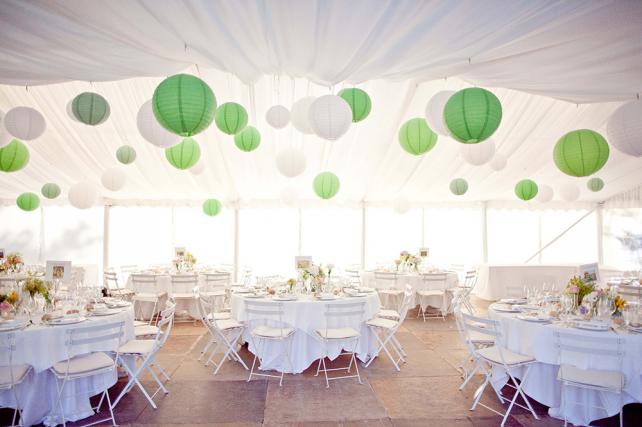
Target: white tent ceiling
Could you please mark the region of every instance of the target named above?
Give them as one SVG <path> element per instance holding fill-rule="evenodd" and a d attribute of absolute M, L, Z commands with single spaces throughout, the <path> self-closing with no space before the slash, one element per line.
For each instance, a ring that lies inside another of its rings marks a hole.
<path fill-rule="evenodd" d="M 118 164 L 114 154 L 119 145 L 130 144 L 139 152 L 136 163 L 123 167 L 129 179 L 126 188 L 118 193 L 103 191 L 104 198 L 123 200 L 195 200 L 212 195 L 226 201 L 276 200 L 284 187 L 296 187 L 303 198 L 313 198 L 311 183 L 315 173 L 330 169 L 342 179 L 338 201 L 386 201 L 402 195 L 413 201 L 492 200 L 514 199 L 513 188 L 518 179 L 529 178 L 556 188 L 569 181 L 582 188 L 582 200 L 600 200 L 642 183 L 641 161 L 612 150 L 609 162 L 598 175 L 607 183 L 602 193 L 588 193 L 584 180 L 567 177 L 554 167 L 551 151 L 558 138 L 571 129 L 590 128 L 605 134 L 606 119 L 623 101 L 635 99 L 642 90 L 642 3 L 637 1 L 440 1 L 201 1 L 112 1 L 99 3 L 67 0 L 56 2 L 3 1 L 0 7 L 0 110 L 24 104 L 38 109 L 47 119 L 46 134 L 28 144 L 33 156 L 28 167 L 16 173 L 0 175 L 0 198 L 13 200 L 22 191 L 38 191 L 43 182 L 58 182 L 65 192 L 73 183 L 87 178 L 98 185 L 101 172 Z M 256 152 L 243 153 L 214 125 L 195 138 L 201 144 L 206 170 L 198 176 L 176 170 L 166 162 L 163 151 L 142 140 L 136 128 L 136 113 L 163 77 L 186 70 L 203 78 L 213 89 L 219 102 L 236 101 L 247 107 L 251 123 L 262 132 L 262 144 Z M 505 118 L 493 138 L 499 152 L 509 157 L 507 168 L 495 173 L 487 166 L 470 166 L 463 161 L 455 141 L 441 137 L 435 149 L 419 159 L 404 152 L 397 142 L 397 130 L 406 119 L 423 116 L 427 101 L 439 90 L 461 88 L 473 85 L 488 87 L 501 99 Z M 277 102 L 289 106 L 302 96 L 334 93 L 353 84 L 366 90 L 373 99 L 373 113 L 334 143 L 287 128 L 276 131 L 265 122 L 264 112 Z M 98 91 L 110 102 L 112 113 L 107 123 L 93 128 L 73 121 L 66 114 L 66 103 L 81 91 Z M 277 172 L 274 160 L 277 152 L 288 145 L 303 148 L 309 164 L 304 175 L 288 180 Z M 467 178 L 471 190 L 461 199 L 449 194 L 448 182 L 455 177 Z"/>

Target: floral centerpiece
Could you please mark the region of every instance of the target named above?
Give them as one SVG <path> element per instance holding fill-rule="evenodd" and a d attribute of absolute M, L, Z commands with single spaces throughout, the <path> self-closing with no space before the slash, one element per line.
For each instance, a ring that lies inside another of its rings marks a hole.
<path fill-rule="evenodd" d="M 614 315 L 619 317 L 622 313 L 626 305 L 626 300 L 625 300 L 619 295 L 617 295 L 614 300 L 614 304 L 615 310 Z"/>
<path fill-rule="evenodd" d="M 192 271 L 197 261 L 196 257 L 190 252 L 188 252 L 183 255 L 176 257 L 173 261 L 173 263 L 177 272 L 186 271 Z"/>
<path fill-rule="evenodd" d="M 14 290 L 7 293 L 0 293 L 0 317 L 4 319 L 12 318 L 15 314 L 18 306 L 19 300 L 18 293 Z"/>
<path fill-rule="evenodd" d="M 23 290 L 30 295 L 32 300 L 38 295 L 42 296 L 47 304 L 50 302 L 49 288 L 43 280 L 35 277 L 32 277 L 24 281 L 23 286 Z"/>
<path fill-rule="evenodd" d="M 402 251 L 399 258 L 394 261 L 398 272 L 400 267 L 404 270 L 418 271 L 419 265 L 422 261 L 421 257 L 417 255 L 411 254 L 407 251 Z"/>
<path fill-rule="evenodd" d="M 329 263 L 326 268 L 321 265 L 312 264 L 308 269 L 303 270 L 302 276 L 304 281 L 310 284 L 309 288 L 310 292 L 315 293 L 321 292 L 323 290 L 323 286 L 327 283 L 329 283 L 334 265 Z"/>
<path fill-rule="evenodd" d="M 292 293 L 297 281 L 293 278 L 289 278 L 286 283 L 288 287 L 288 292 L 291 293 Z"/>
<path fill-rule="evenodd" d="M 20 272 L 24 264 L 24 262 L 21 254 L 16 252 L 12 252 L 7 255 L 4 261 L 0 266 L 0 272 L 12 273 L 15 272 Z"/>
<path fill-rule="evenodd" d="M 578 276 L 573 276 L 569 281 L 564 291 L 565 294 L 572 296 L 575 300 L 574 305 L 575 303 L 576 308 L 581 306 L 584 298 L 586 296 L 593 292 L 595 287 L 595 284 L 591 282 L 586 282 Z"/>

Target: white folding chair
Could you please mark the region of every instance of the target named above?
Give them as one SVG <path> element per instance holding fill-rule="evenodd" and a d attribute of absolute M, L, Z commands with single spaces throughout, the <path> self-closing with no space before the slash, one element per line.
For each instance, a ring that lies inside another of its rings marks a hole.
<path fill-rule="evenodd" d="M 118 268 L 121 277 L 120 278 L 122 282 L 123 283 L 127 283 L 128 280 L 131 274 L 136 273 L 140 271 L 140 267 L 136 265 L 123 265 Z"/>
<path fill-rule="evenodd" d="M 640 306 L 642 299 L 642 286 L 636 285 L 618 284 L 618 293 L 622 298 L 628 302 L 636 302 Z"/>
<path fill-rule="evenodd" d="M 362 285 L 361 278 L 359 270 L 355 269 L 346 269 L 345 272 L 346 277 L 348 280 L 349 285 L 355 287 L 359 287 Z"/>
<path fill-rule="evenodd" d="M 355 354 L 360 337 L 360 330 L 364 321 L 365 309 L 365 301 L 351 303 L 337 302 L 325 304 L 325 328 L 315 330 L 316 335 L 321 341 L 323 345 L 323 353 L 319 361 L 316 375 L 317 377 L 322 370 L 324 374 L 327 388 L 329 388 L 329 381 L 338 379 L 353 378 L 357 378 L 358 383 L 362 385 Z M 328 345 L 332 343 L 341 343 L 342 349 L 339 355 L 350 355 L 350 361 L 348 367 L 331 368 L 327 368 L 325 360 L 328 356 Z M 327 376 L 329 371 L 342 371 L 346 370 L 347 375 L 331 377 Z M 356 374 L 350 376 L 350 370 L 354 364 Z M 350 349 L 346 352 L 346 347 Z"/>
<path fill-rule="evenodd" d="M 217 272 L 213 273 L 204 273 L 204 284 L 198 288 L 200 296 L 211 297 L 214 303 L 214 310 L 219 312 L 222 311 L 229 311 L 228 301 L 229 291 L 229 287 L 231 283 L 231 274 L 228 272 Z"/>
<path fill-rule="evenodd" d="M 170 295 L 177 304 L 184 309 L 183 312 L 189 317 L 191 317 L 190 312 L 198 311 L 198 307 L 193 307 L 197 304 L 198 276 L 195 274 L 180 274 L 176 275 L 171 275 L 171 288 Z"/>
<path fill-rule="evenodd" d="M 458 390 L 463 390 L 468 383 L 477 373 L 481 369 L 479 365 L 481 362 L 474 352 L 476 350 L 494 345 L 494 337 L 474 331 L 470 331 L 467 335 L 463 325 L 461 310 L 467 308 L 457 302 L 454 306 L 454 315 L 458 332 L 468 352 L 469 357 L 461 361 L 457 369 L 461 371 L 463 381 Z M 484 323 L 475 323 L 475 325 L 481 328 L 485 328 Z"/>
<path fill-rule="evenodd" d="M 446 290 L 447 284 L 447 273 L 422 273 L 421 276 L 424 289 L 418 290 L 417 294 L 419 301 L 420 308 L 417 317 L 422 316 L 424 323 L 427 318 L 441 318 L 445 321 L 446 315 L 449 307 L 449 303 Z M 437 308 L 439 311 L 433 314 L 428 311 L 429 307 Z"/>
<path fill-rule="evenodd" d="M 201 321 L 207 329 L 210 335 L 208 342 L 202 351 L 199 360 L 202 356 L 207 354 L 211 346 L 215 344 L 217 345 L 209 352 L 209 356 L 204 365 L 206 366 L 213 362 L 215 367 L 214 374 L 216 375 L 225 361 L 228 357 L 239 362 L 247 370 L 248 368 L 238 353 L 236 348 L 245 329 L 244 325 L 229 317 L 223 318 L 217 318 L 216 313 L 213 312 L 213 302 L 205 296 L 199 298 L 198 302 L 201 315 Z M 224 349 L 224 353 L 218 363 L 212 361 L 219 349 Z"/>
<path fill-rule="evenodd" d="M 121 288 L 119 285 L 118 276 L 116 272 L 107 270 L 103 272 L 103 283 L 106 290 L 107 295 L 113 297 L 119 298 L 130 301 L 135 293 L 132 289 Z"/>
<path fill-rule="evenodd" d="M 160 373 L 169 381 L 170 377 L 162 367 L 155 360 L 156 355 L 166 342 L 172 330 L 175 311 L 175 303 L 168 302 L 166 307 L 161 313 L 156 336 L 152 339 L 136 339 L 128 341 L 119 348 L 118 362 L 125 369 L 128 374 L 129 378 L 128 382 L 112 405 L 112 410 L 119 403 L 123 396 L 129 392 L 136 384 L 150 404 L 155 410 L 157 407 L 153 399 L 161 389 L 167 395 L 169 392 L 157 375 L 153 368 L 157 368 Z M 158 385 L 157 390 L 150 396 L 139 380 L 140 375 L 145 371 L 149 372 Z M 135 366 L 138 361 L 138 367 Z"/>
<path fill-rule="evenodd" d="M 475 316 L 461 312 L 461 323 L 466 336 L 466 343 L 472 342 L 474 332 L 494 338 L 494 345 L 482 348 L 469 347 L 469 351 L 474 355 L 476 363 L 485 375 L 485 380 L 474 394 L 474 402 L 470 410 L 475 410 L 478 404 L 503 417 L 500 426 L 504 426 L 514 405 L 530 411 L 535 419 L 539 419 L 532 407 L 528 398 L 522 390 L 523 386 L 527 381 L 531 366 L 536 360 L 532 357 L 513 352 L 504 347 L 503 336 L 500 323 L 495 320 Z M 510 380 L 506 385 L 516 390 L 512 400 L 507 399 L 499 392 L 492 387 L 501 403 L 510 402 L 507 410 L 503 414 L 491 407 L 483 404 L 480 400 L 486 387 L 491 381 L 493 367 L 501 368 Z M 515 378 L 512 371 L 521 367 L 525 368 L 524 373 L 519 383 Z M 518 396 L 522 397 L 527 407 L 516 402 Z"/>
<path fill-rule="evenodd" d="M 398 274 L 395 272 L 389 272 L 375 271 L 374 273 L 376 286 L 382 305 L 386 309 L 394 309 L 399 311 L 401 303 L 400 299 L 404 292 L 403 290 L 397 288 L 398 282 Z"/>
<path fill-rule="evenodd" d="M 613 393 L 618 395 L 620 399 L 620 427 L 624 426 L 623 409 L 624 405 L 623 396 L 623 390 L 626 383 L 626 377 L 622 368 L 623 359 L 625 352 L 625 339 L 621 336 L 610 337 L 612 336 L 580 334 L 576 332 L 556 331 L 556 345 L 559 350 L 559 364 L 558 379 L 562 384 L 562 396 L 561 409 L 564 416 L 564 425 L 567 426 L 567 409 L 569 404 L 586 406 L 585 402 L 569 402 L 566 395 L 569 387 L 580 389 L 597 391 L 601 402 L 603 406 L 590 405 L 595 408 L 606 409 L 604 402 L 604 393 Z M 612 368 L 608 370 L 585 368 L 578 365 L 577 361 L 596 356 L 600 358 L 600 365 Z"/>
<path fill-rule="evenodd" d="M 151 325 L 157 316 L 160 307 L 163 307 L 167 298 L 167 292 L 162 292 L 158 289 L 157 276 L 152 274 L 138 274 L 132 273 L 131 276 L 132 287 L 135 293 L 132 299 L 134 306 L 135 318 L 142 321 L 147 319 L 143 309 L 144 303 L 154 304 L 147 323 Z"/>
<path fill-rule="evenodd" d="M 16 349 L 15 342 L 15 334 L 12 332 L 0 333 L 0 355 L 2 355 L 2 365 L 0 365 L 0 390 L 5 391 L 11 389 L 15 403 L 14 411 L 11 426 L 15 426 L 17 417 L 19 414 L 19 426 L 24 426 L 21 407 L 18 395 L 18 387 L 31 371 L 32 367 L 26 364 L 13 364 L 13 355 Z"/>
<path fill-rule="evenodd" d="M 60 411 L 61 423 L 66 427 L 66 420 L 62 402 L 63 394 L 66 384 L 73 381 L 105 374 L 117 370 L 118 350 L 124 335 L 124 320 L 105 324 L 74 328 L 67 330 L 66 348 L 67 352 L 66 360 L 57 363 L 50 369 L 56 380 L 57 391 L 56 404 Z M 103 384 L 103 390 L 97 407 L 93 408 L 98 413 L 106 397 L 111 416 L 86 425 L 98 424 L 110 420 L 115 427 L 116 423 L 108 391 L 110 384 Z M 111 357 L 103 351 L 86 353 L 87 345 L 97 348 L 114 349 L 115 357 Z M 93 385 L 97 387 L 98 383 Z"/>
<path fill-rule="evenodd" d="M 366 368 L 371 364 L 382 349 L 391 361 L 397 371 L 400 371 L 399 363 L 405 363 L 406 354 L 398 340 L 396 339 L 395 334 L 405 319 L 408 311 L 412 302 L 412 287 L 408 284 L 404 294 L 404 298 L 399 318 L 396 320 L 380 317 L 376 317 L 366 322 L 378 342 L 378 348 L 365 365 Z M 389 343 L 397 355 L 397 358 L 393 357 L 386 345 Z"/>
<path fill-rule="evenodd" d="M 465 272 L 463 283 L 459 283 L 454 292 L 455 294 L 454 298 L 473 315 L 476 311 L 470 302 L 470 296 L 476 285 L 477 281 L 477 270 L 469 270 Z"/>
<path fill-rule="evenodd" d="M 295 370 L 291 358 L 291 344 L 295 329 L 283 321 L 283 303 L 271 301 L 256 301 L 245 299 L 245 312 L 247 319 L 246 324 L 249 331 L 254 353 L 254 357 L 249 376 L 247 381 L 249 382 L 253 376 L 261 376 L 266 377 L 279 378 L 279 385 L 282 385 L 285 370 L 281 367 L 280 375 L 254 372 L 257 359 L 262 367 L 265 357 L 268 353 L 266 347 L 272 345 L 280 345 L 281 349 L 280 356 L 283 356 L 287 362 L 291 371 Z"/>

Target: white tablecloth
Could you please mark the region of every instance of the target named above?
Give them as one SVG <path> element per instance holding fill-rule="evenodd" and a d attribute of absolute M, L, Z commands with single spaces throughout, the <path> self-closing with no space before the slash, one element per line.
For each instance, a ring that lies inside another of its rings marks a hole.
<path fill-rule="evenodd" d="M 495 312 L 491 308 L 489 318 L 500 320 L 505 336 L 506 346 L 513 351 L 534 357 L 537 361 L 532 367 L 524 387 L 525 394 L 550 408 L 549 414 L 557 418 L 563 418 L 560 412 L 561 400 L 561 383 L 557 380 L 558 366 L 558 353 L 555 347 L 556 340 L 554 332 L 565 326 L 554 324 L 542 324 L 519 320 L 512 314 Z M 605 405 L 601 403 L 597 392 L 567 388 L 567 402 L 582 402 L 584 406 L 567 404 L 567 419 L 575 425 L 588 425 L 591 421 L 619 413 L 619 396 L 605 392 Z M 639 360 L 642 353 L 642 335 L 627 335 L 621 335 L 625 340 L 625 354 L 623 362 L 623 370 L 626 376 L 624 403 L 642 402 L 642 365 Z M 598 354 L 593 357 L 577 361 L 581 367 L 596 369 L 617 369 L 617 366 L 608 366 Z M 613 332 L 595 332 L 572 329 L 572 331 L 587 335 L 612 336 Z M 498 388 L 505 384 L 505 377 L 499 376 L 493 382 Z M 608 411 L 598 409 L 594 406 L 606 406 Z M 517 372 L 517 378 L 521 377 L 524 372 Z"/>
<path fill-rule="evenodd" d="M 125 320 L 125 334 L 124 341 L 134 338 L 133 318 L 134 318 L 133 308 L 131 307 L 116 315 L 90 317 L 85 321 L 77 324 L 56 326 L 34 325 L 15 333 L 16 349 L 13 356 L 14 364 L 27 363 L 34 369 L 18 387 L 18 395 L 23 411 L 23 425 L 30 425 L 43 422 L 47 425 L 55 425 L 55 415 L 58 411 L 56 407 L 56 379 L 48 369 L 58 362 L 67 359 L 67 349 L 66 344 L 67 330 L 76 328 Z M 94 414 L 88 398 L 101 392 L 106 386 L 111 387 L 117 380 L 117 372 L 105 374 L 67 383 L 63 397 L 65 415 L 68 421 L 78 420 Z M 14 398 L 13 391 L 0 391 L 0 406 L 13 406 Z M 86 352 L 117 350 L 115 345 L 111 348 L 102 348 L 95 344 L 86 346 Z M 0 364 L 6 365 L 5 355 L 0 355 Z"/>
<path fill-rule="evenodd" d="M 170 297 L 175 293 L 191 293 L 194 289 L 188 289 L 185 285 L 177 289 L 173 289 L 170 275 L 165 274 L 158 274 L 156 277 L 156 287 L 150 286 L 135 290 L 139 292 L 150 293 L 158 293 L 167 292 Z M 176 313 L 187 312 L 191 318 L 200 319 L 200 313 L 196 299 L 176 299 Z M 151 313 L 154 304 L 149 302 L 136 302 L 136 304 L 141 304 L 141 312 L 145 314 L 143 317 L 147 319 Z M 198 286 L 203 286 L 205 283 L 205 276 L 200 274 L 196 277 Z M 133 283 L 130 275 L 126 283 L 126 288 L 133 289 Z"/>
<path fill-rule="evenodd" d="M 268 343 L 264 352 L 270 356 L 264 358 L 261 369 L 265 370 L 276 369 L 289 373 L 301 373 L 323 355 L 323 344 L 315 337 L 314 330 L 325 328 L 325 305 L 328 301 L 318 301 L 311 296 L 303 295 L 296 301 L 283 301 L 283 307 L 284 311 L 283 320 L 296 329 L 292 343 L 291 359 L 295 369 L 290 369 L 286 361 L 281 356 L 280 343 Z M 377 294 L 373 293 L 365 297 L 346 297 L 331 303 L 353 303 L 359 301 L 365 301 L 365 313 L 361 330 L 361 337 L 357 346 L 356 355 L 362 361 L 368 360 L 376 350 L 376 340 L 364 322 L 374 317 L 380 308 L 380 302 Z M 244 298 L 239 294 L 231 294 L 231 313 L 233 318 L 240 321 L 246 321 Z M 328 355 L 331 359 L 335 359 L 341 351 L 341 344 L 337 344 L 328 346 Z M 250 352 L 255 352 L 248 330 L 243 337 L 250 345 Z"/>

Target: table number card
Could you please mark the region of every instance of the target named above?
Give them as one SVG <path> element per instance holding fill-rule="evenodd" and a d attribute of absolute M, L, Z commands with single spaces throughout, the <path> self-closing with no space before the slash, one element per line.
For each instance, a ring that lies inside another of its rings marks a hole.
<path fill-rule="evenodd" d="M 70 282 L 72 278 L 72 270 L 71 261 L 46 261 L 46 271 L 45 280 L 48 281 L 58 280 L 64 282 Z"/>
<path fill-rule="evenodd" d="M 175 247 L 175 257 L 177 258 L 185 256 L 186 252 L 186 247 Z"/>
<path fill-rule="evenodd" d="M 593 263 L 589 264 L 579 265 L 579 275 L 581 279 L 587 282 L 599 282 L 599 267 L 598 263 Z"/>
<path fill-rule="evenodd" d="M 429 255 L 429 248 L 420 248 L 419 251 L 419 256 L 423 258 L 428 257 Z"/>
<path fill-rule="evenodd" d="M 305 270 L 309 269 L 312 265 L 312 257 L 310 256 L 295 256 L 295 269 L 298 270 Z"/>

